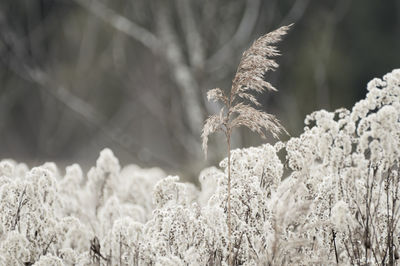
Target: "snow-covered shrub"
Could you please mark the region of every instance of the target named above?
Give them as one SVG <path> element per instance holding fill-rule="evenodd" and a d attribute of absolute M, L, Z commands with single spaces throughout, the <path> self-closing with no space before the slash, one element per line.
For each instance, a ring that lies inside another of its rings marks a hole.
<path fill-rule="evenodd" d="M 231 154 L 231 188 L 233 263 L 237 265 L 378 265 L 394 264 L 399 259 L 400 215 L 400 174 L 400 70 L 395 70 L 381 79 L 375 79 L 369 83 L 366 99 L 360 101 L 350 110 L 340 109 L 334 112 L 317 111 L 307 117 L 304 133 L 283 143 L 233 150 Z M 7 160 L 0 161 L 0 265 L 228 265 L 227 188 L 227 158 L 222 161 L 219 168 L 213 167 L 203 170 L 199 176 L 200 188 L 180 182 L 178 176 L 168 176 L 158 168 L 142 169 L 132 164 L 122 168 L 111 150 L 105 149 L 100 154 L 95 166 L 85 175 L 78 164 L 67 167 L 64 174 L 53 162 L 29 169 L 26 165 Z M 281 161 L 277 155 L 282 151 L 287 154 L 285 161 Z"/>

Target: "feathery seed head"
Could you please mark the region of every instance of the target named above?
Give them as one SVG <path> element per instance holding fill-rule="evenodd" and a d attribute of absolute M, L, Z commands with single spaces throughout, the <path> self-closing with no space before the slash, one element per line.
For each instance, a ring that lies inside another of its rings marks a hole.
<path fill-rule="evenodd" d="M 252 93 L 261 93 L 266 90 L 271 91 L 277 91 L 277 89 L 268 82 L 263 79 L 266 72 L 275 70 L 279 65 L 272 59 L 281 54 L 273 44 L 279 42 L 289 29 L 291 25 L 284 26 L 257 39 L 248 50 L 244 52 L 232 83 L 230 94 L 226 95 L 221 89 L 217 88 L 210 90 L 207 94 L 208 101 L 219 101 L 224 104 L 227 111 L 224 113 L 222 109 L 220 114 L 210 116 L 205 122 L 202 133 L 202 147 L 207 157 L 207 150 L 208 136 L 216 131 L 220 130 L 229 135 L 231 131 L 234 127 L 244 126 L 257 133 L 264 139 L 268 130 L 276 139 L 281 132 L 287 133 L 276 117 L 270 114 L 266 113 L 251 106 L 252 105 L 259 107 L 261 105 Z M 243 103 L 243 100 L 248 101 L 251 105 Z"/>

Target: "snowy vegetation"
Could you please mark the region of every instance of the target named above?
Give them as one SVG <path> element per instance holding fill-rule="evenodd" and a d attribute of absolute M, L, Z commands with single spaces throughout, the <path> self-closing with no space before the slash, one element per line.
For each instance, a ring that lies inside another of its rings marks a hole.
<path fill-rule="evenodd" d="M 381 78 L 369 81 L 367 96 L 350 110 L 341 109 L 331 112 L 322 110 L 313 113 L 305 119 L 306 126 L 302 134 L 287 141 L 231 151 L 231 220 L 233 244 L 233 261 L 235 265 L 362 265 L 369 264 L 380 265 L 395 264 L 399 258 L 400 178 L 400 70 L 395 70 Z M 178 176 L 168 176 L 160 169 L 142 169 L 135 165 L 121 166 L 111 150 L 105 149 L 100 154 L 95 166 L 85 176 L 78 164 L 67 167 L 64 174 L 52 162 L 30 169 L 24 164 L 9 160 L 0 161 L 0 265 L 227 265 L 228 260 L 227 195 L 227 158 L 218 167 L 205 168 L 199 175 L 200 188 L 188 183 L 181 183 Z"/>

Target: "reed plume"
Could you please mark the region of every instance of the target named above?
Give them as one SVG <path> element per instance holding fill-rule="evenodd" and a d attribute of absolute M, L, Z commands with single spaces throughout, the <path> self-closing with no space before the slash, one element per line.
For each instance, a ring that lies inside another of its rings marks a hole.
<path fill-rule="evenodd" d="M 229 265 L 233 265 L 232 256 L 232 248 L 231 207 L 230 197 L 231 191 L 231 136 L 232 130 L 236 127 L 244 126 L 257 133 L 264 139 L 267 132 L 272 133 L 273 137 L 278 138 L 279 134 L 286 131 L 274 115 L 265 112 L 256 108 L 262 106 L 253 93 L 262 93 L 266 91 L 278 91 L 275 87 L 264 79 L 264 75 L 269 71 L 273 71 L 279 66 L 273 58 L 281 54 L 274 45 L 278 43 L 287 32 L 291 25 L 281 27 L 276 30 L 265 35 L 256 40 L 249 49 L 244 52 L 240 62 L 229 93 L 228 95 L 221 88 L 216 88 L 208 91 L 207 95 L 208 101 L 220 101 L 223 105 L 219 113 L 214 115 L 209 116 L 204 125 L 202 133 L 202 147 L 207 157 L 208 141 L 209 135 L 218 131 L 222 131 L 225 135 L 227 144 L 228 154 L 228 193 L 227 197 L 228 212 L 227 217 L 228 233 Z"/>

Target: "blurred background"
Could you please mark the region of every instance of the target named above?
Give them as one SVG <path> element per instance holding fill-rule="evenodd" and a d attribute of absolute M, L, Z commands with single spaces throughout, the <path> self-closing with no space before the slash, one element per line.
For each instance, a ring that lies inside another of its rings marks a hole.
<path fill-rule="evenodd" d="M 78 162 L 86 169 L 93 164 L 102 148 L 110 147 L 123 164 L 134 163 L 143 167 L 158 166 L 173 174 L 180 174 L 184 180 L 193 180 L 204 166 L 218 163 L 227 153 L 222 135 L 211 137 L 209 156 L 206 161 L 200 148 L 200 134 L 204 118 L 220 109 L 218 105 L 206 101 L 206 91 L 219 86 L 228 91 L 242 52 L 258 37 L 283 25 L 295 23 L 290 32 L 279 45 L 282 55 L 277 60 L 281 68 L 265 76 L 280 92 L 257 95 L 265 111 L 275 114 L 293 137 L 302 132 L 305 115 L 317 109 L 333 110 L 340 107 L 350 108 L 358 100 L 365 96 L 367 81 L 400 67 L 400 0 L 373 1 L 353 0 L 149 0 L 1 0 L 0 8 L 0 157 L 28 162 L 31 166 L 53 160 L 62 166 Z M 248 147 L 266 142 L 246 130 L 239 130 L 234 137 L 234 147 Z"/>

